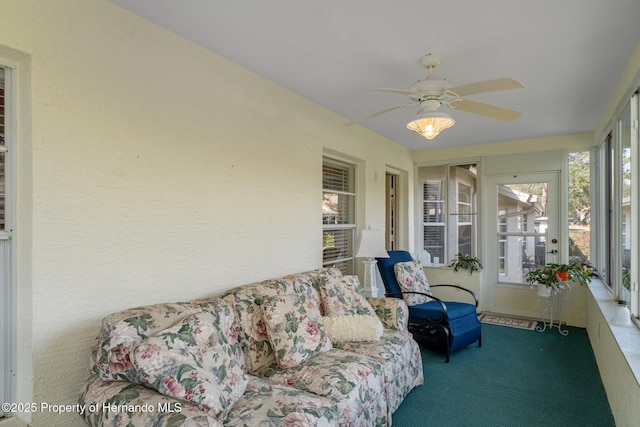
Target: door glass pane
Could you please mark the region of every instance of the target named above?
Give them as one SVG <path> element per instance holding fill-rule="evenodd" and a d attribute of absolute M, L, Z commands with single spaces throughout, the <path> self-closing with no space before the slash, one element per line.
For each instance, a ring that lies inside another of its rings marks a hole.
<path fill-rule="evenodd" d="M 527 183 L 521 184 L 497 185 L 497 191 L 498 209 L 496 247 L 497 254 L 498 282 L 525 284 L 525 275 L 531 269 L 543 265 L 548 261 L 554 263 L 554 259 L 546 260 L 547 218 L 547 183 Z"/>

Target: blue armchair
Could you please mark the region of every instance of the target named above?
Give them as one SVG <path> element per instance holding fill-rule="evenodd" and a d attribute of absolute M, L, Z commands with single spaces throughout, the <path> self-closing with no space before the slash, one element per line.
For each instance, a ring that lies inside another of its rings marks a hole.
<path fill-rule="evenodd" d="M 468 292 L 474 303 L 452 302 L 445 302 L 431 295 L 432 301 L 416 305 L 409 306 L 409 331 L 421 342 L 444 351 L 446 355 L 446 363 L 450 361 L 450 353 L 477 341 L 479 348 L 482 344 L 481 335 L 481 325 L 477 311 L 478 299 L 474 292 L 465 288 L 455 285 L 441 284 L 437 285 L 430 285 L 430 288 L 443 287 L 453 287 Z M 400 262 L 412 261 L 411 253 L 404 251 L 388 251 L 389 258 L 378 258 L 377 263 L 386 291 L 385 296 L 402 298 L 403 293 L 396 279 L 394 265 Z"/>

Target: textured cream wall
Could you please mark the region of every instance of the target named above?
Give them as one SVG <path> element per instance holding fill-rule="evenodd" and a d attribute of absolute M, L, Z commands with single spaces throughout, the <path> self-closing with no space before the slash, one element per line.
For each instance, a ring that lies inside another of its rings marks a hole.
<path fill-rule="evenodd" d="M 609 319 L 613 317 L 614 304 L 604 286 L 600 283 L 591 282 L 587 295 L 587 331 L 610 406 L 615 419 L 616 426 L 623 427 L 634 427 L 638 425 L 638 417 L 640 405 L 640 386 L 630 367 L 629 362 L 622 353 L 618 339 L 627 346 L 627 357 L 638 357 L 633 345 L 639 341 L 630 338 L 633 334 L 626 334 L 621 331 L 625 327 L 609 326 Z M 613 333 L 612 328 L 618 328 L 618 337 Z"/>
<path fill-rule="evenodd" d="M 324 149 L 348 155 L 361 164 L 358 189 L 364 198 L 357 215 L 363 224 L 384 228 L 384 172 L 389 166 L 405 172 L 412 183 L 412 164 L 409 151 L 360 127 L 343 127 L 344 119 L 103 0 L 1 0 L 0 44 L 30 55 L 31 77 L 20 96 L 32 109 L 31 137 L 22 133 L 17 152 L 27 163 L 18 171 L 18 181 L 26 184 L 19 207 L 17 243 L 24 249 L 17 263 L 19 288 L 18 325 L 32 325 L 18 343 L 19 374 L 18 401 L 76 403 L 80 386 L 88 374 L 89 346 L 102 316 L 131 306 L 188 299 L 214 294 L 236 285 L 318 267 L 321 261 L 321 161 Z M 82 425 L 77 415 L 49 416 L 39 413 L 33 416 L 34 426 Z M 413 204 L 405 206 L 405 212 L 413 212 Z M 408 237 L 413 235 L 410 217 Z"/>

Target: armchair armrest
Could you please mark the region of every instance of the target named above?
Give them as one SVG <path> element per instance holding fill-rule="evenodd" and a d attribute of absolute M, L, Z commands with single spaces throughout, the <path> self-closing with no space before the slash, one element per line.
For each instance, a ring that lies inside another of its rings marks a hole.
<path fill-rule="evenodd" d="M 471 290 L 458 285 L 450 284 L 439 284 L 437 285 L 430 285 L 431 288 L 442 287 L 447 287 L 456 288 L 463 291 L 467 292 L 474 300 L 475 306 L 477 309 L 479 302 L 477 295 Z"/>
<path fill-rule="evenodd" d="M 391 296 L 396 295 L 400 296 L 404 294 L 412 294 L 421 295 L 425 296 L 438 303 L 441 307 L 441 316 L 438 318 L 429 318 L 428 320 L 432 322 L 439 323 L 444 322 L 447 317 L 447 308 L 445 302 L 434 296 L 422 292 L 408 291 L 401 291 L 403 292 L 388 293 L 384 294 L 387 296 Z"/>
<path fill-rule="evenodd" d="M 408 308 L 404 300 L 397 298 L 384 297 L 380 298 L 367 298 L 367 299 L 374 309 L 377 315 L 386 329 L 395 329 L 401 331 L 408 331 L 408 323 L 409 315 Z"/>

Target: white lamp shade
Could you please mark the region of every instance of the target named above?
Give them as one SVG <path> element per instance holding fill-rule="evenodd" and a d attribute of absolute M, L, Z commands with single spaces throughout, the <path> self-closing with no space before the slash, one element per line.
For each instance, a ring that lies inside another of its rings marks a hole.
<path fill-rule="evenodd" d="M 359 230 L 360 232 L 357 240 L 355 257 L 372 258 L 388 258 L 389 256 L 385 248 L 384 236 L 380 230 L 368 229 Z"/>

